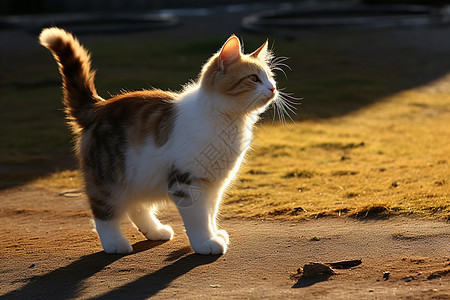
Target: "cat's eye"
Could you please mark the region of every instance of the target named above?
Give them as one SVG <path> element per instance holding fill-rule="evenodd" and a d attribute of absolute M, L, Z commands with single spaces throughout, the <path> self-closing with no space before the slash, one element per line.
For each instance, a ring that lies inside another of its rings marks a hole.
<path fill-rule="evenodd" d="M 251 81 L 256 82 L 261 82 L 261 81 L 257 75 L 253 74 L 251 75 L 248 76 L 248 77 Z"/>

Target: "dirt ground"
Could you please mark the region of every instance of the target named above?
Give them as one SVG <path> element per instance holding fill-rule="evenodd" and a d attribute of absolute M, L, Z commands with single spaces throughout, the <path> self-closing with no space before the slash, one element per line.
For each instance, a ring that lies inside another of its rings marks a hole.
<path fill-rule="evenodd" d="M 128 222 L 124 220 L 123 229 L 134 246 L 134 253 L 125 256 L 105 254 L 93 229 L 85 196 L 74 194 L 69 197 L 32 188 L 21 187 L 0 192 L 1 243 L 0 260 L 0 294 L 3 299 L 86 299 L 91 298 L 114 299 L 143 299 L 153 296 L 164 299 L 185 298 L 220 298 L 255 299 L 266 298 L 299 299 L 303 298 L 370 299 L 450 299 L 450 224 L 399 217 L 393 219 L 360 221 L 349 219 L 318 219 L 310 221 L 286 222 L 271 220 L 253 220 L 231 219 L 220 221 L 221 226 L 229 232 L 231 241 L 228 251 L 224 256 L 203 256 L 192 253 L 180 217 L 173 209 L 161 212 L 161 219 L 173 227 L 176 235 L 171 242 L 149 242 Z M 327 279 L 298 279 L 291 277 L 303 265 L 310 262 L 326 263 L 361 258 L 362 264 L 350 269 L 335 270 L 337 274 Z M 385 271 L 390 273 L 389 279 L 383 278 Z"/>

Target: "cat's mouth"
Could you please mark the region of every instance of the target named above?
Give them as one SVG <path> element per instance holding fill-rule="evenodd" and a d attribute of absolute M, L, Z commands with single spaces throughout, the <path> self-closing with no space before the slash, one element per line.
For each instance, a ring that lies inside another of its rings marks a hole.
<path fill-rule="evenodd" d="M 278 91 L 275 89 L 272 91 L 271 89 L 271 94 L 265 97 L 265 100 L 267 104 L 271 103 L 272 102 L 276 100 L 274 99 L 276 99 L 278 95 Z"/>
<path fill-rule="evenodd" d="M 256 101 L 254 101 L 254 105 L 255 109 L 264 109 L 276 101 L 276 97 L 278 96 L 274 93 L 270 95 L 265 95 L 258 97 Z"/>

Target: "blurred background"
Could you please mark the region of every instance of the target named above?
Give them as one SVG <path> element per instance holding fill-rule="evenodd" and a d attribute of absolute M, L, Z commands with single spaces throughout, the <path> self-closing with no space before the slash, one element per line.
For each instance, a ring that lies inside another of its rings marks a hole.
<path fill-rule="evenodd" d="M 246 53 L 253 51 L 267 39 L 276 56 L 289 57 L 285 71 L 287 76 L 281 73 L 277 75 L 279 87 L 303 99 L 291 117 L 299 123 L 332 120 L 363 110 L 401 91 L 427 85 L 438 80 L 445 80 L 450 68 L 450 17 L 447 1 L 400 0 L 396 1 L 374 0 L 311 1 L 250 1 L 220 0 L 216 1 L 158 0 L 71 1 L 57 0 L 1 0 L 0 8 L 0 189 L 18 185 L 50 172 L 77 168 L 71 153 L 72 137 L 65 123 L 61 98 L 61 80 L 56 64 L 48 51 L 38 44 L 38 36 L 42 28 L 50 26 L 62 27 L 76 34 L 92 55 L 94 68 L 98 69 L 96 84 L 100 95 L 106 98 L 122 91 L 156 87 L 178 91 L 185 83 L 196 79 L 202 65 L 224 42 L 233 33 L 241 37 Z M 278 121 L 272 110 L 263 117 L 270 123 Z"/>
<path fill-rule="evenodd" d="M 93 1 L 85 0 L 76 1 L 64 0 L 3 0 L 0 5 L 3 14 L 21 14 L 28 13 L 37 14 L 41 13 L 72 12 L 83 12 L 94 11 L 103 12 L 107 11 L 112 12 L 122 11 L 135 12 L 164 9 L 186 9 L 215 7 L 231 5 L 262 4 L 275 4 L 276 1 L 250 0 L 218 0 L 216 1 L 200 0 L 191 1 L 187 0 L 115 0 L 111 1 L 105 0 L 97 0 Z M 292 3 L 307 2 L 311 5 L 328 5 L 331 3 L 335 5 L 360 4 L 405 4 L 438 5 L 445 5 L 449 1 L 441 0 L 356 0 L 320 1 L 316 0 L 312 1 L 303 0 L 301 1 L 289 1 Z M 284 2 L 277 2 L 278 6 Z"/>

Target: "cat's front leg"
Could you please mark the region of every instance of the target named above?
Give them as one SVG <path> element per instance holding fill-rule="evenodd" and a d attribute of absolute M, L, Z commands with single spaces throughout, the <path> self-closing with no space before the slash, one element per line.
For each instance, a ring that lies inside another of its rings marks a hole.
<path fill-rule="evenodd" d="M 228 237 L 225 231 L 216 232 L 211 223 L 212 215 L 206 206 L 199 203 L 197 203 L 198 205 L 187 207 L 177 207 L 182 217 L 184 224 L 191 246 L 196 253 L 206 255 L 212 255 L 223 254 L 227 251 Z"/>
<path fill-rule="evenodd" d="M 218 227 L 216 222 L 217 220 L 216 215 L 217 217 L 217 210 L 218 212 L 217 208 L 216 211 L 213 216 L 212 219 L 213 228 L 214 228 L 217 235 L 223 238 L 226 242 L 227 245 L 229 242 L 229 237 L 228 232 L 222 229 L 218 229 Z"/>
<path fill-rule="evenodd" d="M 187 177 L 186 173 L 179 173 L 175 181 L 169 180 L 169 193 L 177 206 L 179 212 L 182 217 L 184 224 L 191 246 L 196 253 L 206 255 L 212 255 L 223 254 L 227 251 L 228 235 L 224 230 L 217 230 L 215 218 L 216 218 L 216 208 L 220 198 L 213 193 L 202 183 L 194 179 Z"/>

